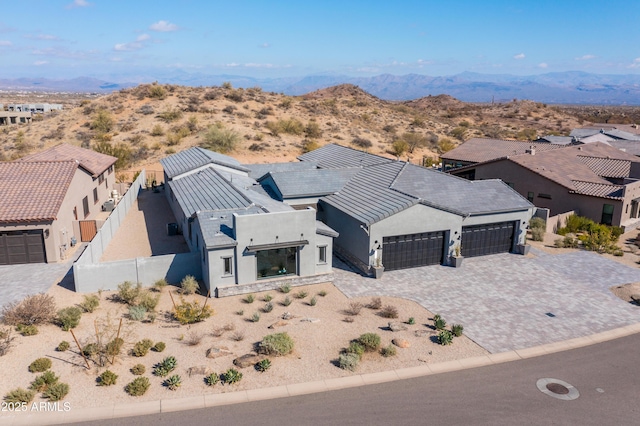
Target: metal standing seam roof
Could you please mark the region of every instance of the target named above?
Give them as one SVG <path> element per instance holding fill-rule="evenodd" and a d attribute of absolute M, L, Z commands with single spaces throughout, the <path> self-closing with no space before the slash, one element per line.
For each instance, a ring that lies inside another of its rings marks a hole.
<path fill-rule="evenodd" d="M 440 156 L 444 159 L 449 160 L 478 163 L 511 156 L 523 154 L 532 147 L 536 152 L 540 152 L 565 148 L 565 145 L 561 145 L 550 143 L 536 143 L 528 141 L 521 141 L 478 138 L 472 138 L 450 151 Z"/>
<path fill-rule="evenodd" d="M 243 166 L 250 170 L 249 176 L 257 180 L 258 180 L 270 172 L 292 172 L 306 170 L 312 170 L 317 168 L 316 163 L 309 161 L 302 161 L 298 162 L 290 162 L 266 164 L 244 164 Z"/>
<path fill-rule="evenodd" d="M 81 167 L 87 171 L 95 178 L 104 172 L 110 167 L 114 165 L 118 158 L 88 149 L 83 148 L 68 144 L 63 143 L 55 146 L 43 151 L 23 157 L 19 161 L 23 162 L 46 161 L 68 161 L 72 160 L 77 162 Z"/>
<path fill-rule="evenodd" d="M 329 144 L 309 152 L 297 157 L 300 161 L 316 163 L 318 168 L 336 168 L 363 167 L 394 162 L 394 160 L 351 148 L 335 144 Z"/>
<path fill-rule="evenodd" d="M 189 217 L 197 211 L 240 209 L 249 207 L 252 202 L 212 168 L 207 168 L 198 172 L 179 179 L 167 182 L 171 189 L 184 213 L 185 217 Z"/>
<path fill-rule="evenodd" d="M 69 187 L 78 168 L 78 163 L 72 160 L 67 161 L 56 161 L 0 162 L 0 196 L 2 200 L 0 204 L 0 223 L 27 222 L 39 222 L 56 220 L 60 209 Z"/>
<path fill-rule="evenodd" d="M 339 236 L 339 233 L 324 223 L 318 220 L 316 220 L 316 233 L 318 234 L 336 238 Z"/>
<path fill-rule="evenodd" d="M 578 155 L 577 158 L 587 165 L 593 172 L 602 177 L 617 178 L 630 177 L 631 161 L 627 160 L 597 157 L 585 156 Z"/>
<path fill-rule="evenodd" d="M 208 164 L 215 164 L 248 173 L 249 169 L 245 167 L 238 161 L 231 157 L 215 152 L 198 147 L 194 147 L 174 154 L 160 160 L 164 170 L 168 177 L 170 179 Z"/>
<path fill-rule="evenodd" d="M 272 178 L 274 183 L 284 199 L 302 197 L 308 197 L 328 195 L 339 191 L 361 168 L 345 168 L 343 169 L 317 169 L 289 172 L 270 172 L 258 181 L 262 182 L 269 176 Z"/>

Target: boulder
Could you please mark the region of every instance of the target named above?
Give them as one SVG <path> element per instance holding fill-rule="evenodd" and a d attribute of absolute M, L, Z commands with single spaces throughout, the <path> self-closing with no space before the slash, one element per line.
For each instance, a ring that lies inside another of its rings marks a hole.
<path fill-rule="evenodd" d="M 286 312 L 280 317 L 284 320 L 288 320 L 294 317 L 290 312 Z"/>
<path fill-rule="evenodd" d="M 400 348 L 406 348 L 410 347 L 410 342 L 404 339 L 396 338 L 397 339 L 393 339 L 392 342 L 393 344 Z"/>
<path fill-rule="evenodd" d="M 404 323 L 395 321 L 396 322 L 389 322 L 388 325 L 389 329 L 393 332 L 395 332 L 407 330 L 407 326 Z"/>
<path fill-rule="evenodd" d="M 212 373 L 213 372 L 209 367 L 202 365 L 198 366 L 194 366 L 187 369 L 187 372 L 190 378 L 193 374 L 197 375 L 208 375 Z"/>
<path fill-rule="evenodd" d="M 434 334 L 432 331 L 423 329 L 421 330 L 416 330 L 413 334 L 417 337 L 424 337 L 429 336 Z"/>
<path fill-rule="evenodd" d="M 222 346 L 220 347 L 212 347 L 206 351 L 206 357 L 209 358 L 213 359 L 218 358 L 225 356 L 232 355 L 232 352 L 226 347 Z"/>
<path fill-rule="evenodd" d="M 246 354 L 233 360 L 233 364 L 240 368 L 244 368 L 248 367 L 253 366 L 264 358 L 263 356 L 255 354 Z"/>

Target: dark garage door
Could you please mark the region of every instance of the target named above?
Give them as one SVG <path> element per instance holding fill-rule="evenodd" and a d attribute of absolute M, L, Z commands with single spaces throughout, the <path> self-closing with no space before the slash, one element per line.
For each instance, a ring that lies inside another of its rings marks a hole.
<path fill-rule="evenodd" d="M 383 237 L 382 262 L 386 270 L 394 270 L 442 263 L 444 248 L 444 231 L 421 233 L 387 237 Z"/>
<path fill-rule="evenodd" d="M 29 263 L 42 263 L 46 261 L 44 246 L 43 235 L 42 230 L 32 230 L 30 231 L 20 231 L 0 232 L 0 265 L 24 264 Z"/>
<path fill-rule="evenodd" d="M 515 222 L 503 222 L 496 223 L 462 227 L 462 255 L 465 257 L 470 257 L 486 255 L 506 252 L 510 252 L 512 247 L 515 228 Z"/>

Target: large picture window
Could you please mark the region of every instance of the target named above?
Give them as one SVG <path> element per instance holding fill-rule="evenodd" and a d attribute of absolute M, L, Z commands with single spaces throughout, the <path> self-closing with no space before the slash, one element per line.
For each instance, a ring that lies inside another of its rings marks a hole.
<path fill-rule="evenodd" d="M 257 265 L 257 278 L 268 278 L 276 276 L 293 275 L 297 275 L 297 247 L 289 247 L 278 249 L 256 251 Z"/>

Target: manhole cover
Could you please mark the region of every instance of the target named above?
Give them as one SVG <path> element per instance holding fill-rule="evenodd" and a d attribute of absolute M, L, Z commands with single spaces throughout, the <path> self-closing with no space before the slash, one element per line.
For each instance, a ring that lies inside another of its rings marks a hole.
<path fill-rule="evenodd" d="M 575 387 L 568 383 L 558 379 L 548 378 L 538 379 L 536 386 L 541 392 L 558 399 L 563 400 L 573 400 L 579 398 L 579 392 Z"/>

